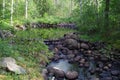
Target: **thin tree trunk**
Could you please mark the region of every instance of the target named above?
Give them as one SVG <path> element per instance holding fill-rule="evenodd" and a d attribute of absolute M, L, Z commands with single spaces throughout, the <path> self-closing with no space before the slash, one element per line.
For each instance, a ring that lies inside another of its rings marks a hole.
<path fill-rule="evenodd" d="M 3 0 L 3 18 L 5 18 L 5 0 Z"/>
<path fill-rule="evenodd" d="M 104 10 L 105 14 L 105 26 L 104 26 L 107 30 L 109 27 L 109 10 L 110 0 L 106 0 L 105 3 L 105 12 Z"/>
<path fill-rule="evenodd" d="M 110 35 L 109 26 L 109 10 L 110 0 L 105 0 L 105 4 L 104 15 L 104 20 L 105 18 L 104 24 L 104 28 L 102 29 L 103 31 L 103 37 L 109 38 L 107 37 Z"/>
<path fill-rule="evenodd" d="M 95 5 L 96 9 L 95 7 L 96 11 L 95 9 L 96 19 L 97 27 L 99 27 L 99 16 L 98 12 L 99 14 L 98 10 L 99 6 L 98 8 L 98 0 L 95 0 Z"/>
<path fill-rule="evenodd" d="M 14 0 L 12 0 L 11 5 L 11 26 L 13 26 L 13 10 L 14 12 L 13 8 Z"/>
<path fill-rule="evenodd" d="M 25 17 L 27 20 L 28 16 L 28 0 L 25 0 Z"/>
<path fill-rule="evenodd" d="M 80 12 L 80 16 L 82 16 L 83 12 L 83 0 L 79 0 Z M 81 25 L 83 25 L 83 20 L 79 21 L 81 22 Z"/>
<path fill-rule="evenodd" d="M 56 0 L 54 0 L 55 9 L 57 7 L 58 1 Z"/>
<path fill-rule="evenodd" d="M 70 15 L 72 12 L 72 3 L 73 5 L 72 1 L 73 0 L 70 0 Z"/>

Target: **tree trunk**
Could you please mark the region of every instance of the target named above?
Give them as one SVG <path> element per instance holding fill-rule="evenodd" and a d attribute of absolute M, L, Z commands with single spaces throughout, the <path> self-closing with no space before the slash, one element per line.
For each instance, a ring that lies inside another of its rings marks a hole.
<path fill-rule="evenodd" d="M 70 15 L 72 12 L 72 5 L 73 7 L 72 3 L 73 4 L 72 1 L 73 0 L 70 0 Z"/>
<path fill-rule="evenodd" d="M 54 0 L 55 9 L 57 7 L 58 1 L 56 0 Z"/>
<path fill-rule="evenodd" d="M 104 28 L 102 28 L 103 32 L 103 37 L 108 38 L 109 34 L 110 36 L 109 25 L 109 10 L 110 0 L 105 0 L 105 4 L 104 15 L 104 21 L 105 19 L 104 24 Z"/>
<path fill-rule="evenodd" d="M 99 4 L 98 6 L 98 0 L 95 0 L 95 5 L 96 9 L 95 7 L 96 11 L 95 9 L 96 19 L 96 21 L 97 25 L 96 23 L 97 27 L 99 27 L 99 13 L 98 15 L 99 11 L 98 12 L 99 6 L 98 8 Z"/>
<path fill-rule="evenodd" d="M 3 20 L 5 17 L 5 0 L 3 0 Z"/>
<path fill-rule="evenodd" d="M 108 30 L 109 30 L 109 10 L 110 0 L 106 0 L 105 3 L 105 11 L 104 9 L 105 15 L 105 24 L 104 25 L 105 31 Z M 108 33 L 109 33 L 109 32 L 108 31 Z"/>
<path fill-rule="evenodd" d="M 28 0 L 25 0 L 25 17 L 27 20 L 28 16 Z"/>
<path fill-rule="evenodd" d="M 12 0 L 11 5 L 11 26 L 13 26 L 13 10 L 14 12 L 13 8 L 14 0 Z"/>

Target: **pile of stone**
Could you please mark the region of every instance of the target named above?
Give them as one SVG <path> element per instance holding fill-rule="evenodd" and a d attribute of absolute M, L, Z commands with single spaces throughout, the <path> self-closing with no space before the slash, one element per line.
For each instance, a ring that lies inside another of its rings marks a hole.
<path fill-rule="evenodd" d="M 28 23 L 24 25 L 27 29 L 28 27 L 35 28 L 63 28 L 76 29 L 76 25 L 73 23 L 61 23 L 57 24 L 43 23 Z"/>
<path fill-rule="evenodd" d="M 4 39 L 5 38 L 13 37 L 14 35 L 10 32 L 12 31 L 6 30 L 0 30 L 0 38 Z"/>
<path fill-rule="evenodd" d="M 61 59 L 66 59 L 72 64 L 76 63 L 80 68 L 86 68 L 86 70 L 88 70 L 91 75 L 97 74 L 96 75 L 99 77 L 96 79 L 105 80 L 118 80 L 120 79 L 119 75 L 120 77 L 120 69 L 116 69 L 114 68 L 115 66 L 115 62 L 114 62 L 110 59 L 100 53 L 98 50 L 99 49 L 105 45 L 102 43 L 91 43 L 88 41 L 80 40 L 77 35 L 76 33 L 71 33 L 69 34 L 65 34 L 63 38 L 59 40 L 49 41 L 45 41 L 45 42 L 50 48 L 51 49 L 54 51 L 54 57 L 49 59 L 52 61 L 55 61 L 56 62 L 60 60 Z M 70 71 L 66 72 L 66 73 L 61 70 L 51 67 L 49 68 L 47 68 L 47 74 L 52 75 L 56 75 L 54 76 L 58 79 L 55 80 L 61 80 L 58 78 L 65 78 L 69 80 L 77 80 L 78 78 L 78 74 L 80 74 L 76 71 Z M 95 67 L 91 67 L 90 63 L 93 62 Z M 63 55 L 60 54 L 62 53 Z M 119 66 L 120 68 L 120 65 Z"/>

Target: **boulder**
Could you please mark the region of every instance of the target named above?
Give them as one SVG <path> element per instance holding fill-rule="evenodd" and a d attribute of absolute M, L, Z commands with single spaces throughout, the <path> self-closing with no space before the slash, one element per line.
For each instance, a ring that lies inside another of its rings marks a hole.
<path fill-rule="evenodd" d="M 70 49 L 77 49 L 79 45 L 79 44 L 76 40 L 72 39 L 65 39 L 67 40 L 63 41 L 63 45 L 69 48 Z"/>
<path fill-rule="evenodd" d="M 72 58 L 67 61 L 72 64 L 75 62 L 73 58 Z"/>
<path fill-rule="evenodd" d="M 97 68 L 94 70 L 98 73 L 102 73 L 102 69 L 101 68 Z"/>
<path fill-rule="evenodd" d="M 93 75 L 95 72 L 95 70 L 93 69 L 90 70 L 91 75 Z"/>
<path fill-rule="evenodd" d="M 120 72 L 117 70 L 112 70 L 111 73 L 113 76 L 117 76 L 120 75 Z"/>
<path fill-rule="evenodd" d="M 55 61 L 59 60 L 60 56 L 56 54 L 54 55 L 54 59 Z"/>
<path fill-rule="evenodd" d="M 85 68 L 89 68 L 90 64 L 87 62 L 85 62 L 84 66 Z"/>
<path fill-rule="evenodd" d="M 83 67 L 84 65 L 85 64 L 81 63 L 80 62 L 79 67 Z"/>
<path fill-rule="evenodd" d="M 110 63 L 108 63 L 108 67 L 111 68 L 112 66 L 112 64 Z"/>
<path fill-rule="evenodd" d="M 69 54 L 67 55 L 68 59 L 71 59 L 72 57 L 72 59 L 76 56 L 73 54 Z"/>
<path fill-rule="evenodd" d="M 65 75 L 64 71 L 61 70 L 55 67 L 49 67 L 47 68 L 48 72 L 48 73 L 52 74 L 59 78 L 65 77 Z"/>
<path fill-rule="evenodd" d="M 60 50 L 63 49 L 63 46 L 60 44 L 55 47 Z"/>
<path fill-rule="evenodd" d="M 16 31 L 17 30 L 26 30 L 26 27 L 24 25 L 20 25 L 18 24 L 14 27 Z"/>
<path fill-rule="evenodd" d="M 10 37 L 14 37 L 14 35 L 10 32 L 12 31 L 7 30 L 3 30 L 3 33 L 5 38 Z"/>
<path fill-rule="evenodd" d="M 73 52 L 75 55 L 79 54 L 79 51 L 77 50 L 73 50 Z"/>
<path fill-rule="evenodd" d="M 85 63 L 85 59 L 83 57 L 79 62 L 83 64 Z"/>
<path fill-rule="evenodd" d="M 75 60 L 76 62 L 80 60 L 81 58 L 81 56 L 77 56 L 74 58 L 74 62 Z"/>
<path fill-rule="evenodd" d="M 58 78 L 64 78 L 65 76 L 65 75 L 64 71 L 63 71 L 59 69 L 55 68 L 55 76 Z"/>
<path fill-rule="evenodd" d="M 16 64 L 16 62 L 14 58 L 8 57 L 4 57 L 6 58 L 1 58 L 0 61 L 0 67 L 6 68 L 7 67 L 7 63 L 11 63 Z"/>
<path fill-rule="evenodd" d="M 15 72 L 17 74 L 25 74 L 26 73 L 25 69 L 22 68 L 22 67 L 12 63 L 7 63 L 7 67 L 9 71 Z"/>
<path fill-rule="evenodd" d="M 64 37 L 66 39 L 77 39 L 75 40 L 79 39 L 77 34 L 73 33 L 68 33 L 70 34 L 65 34 Z"/>
<path fill-rule="evenodd" d="M 78 72 L 74 71 L 67 71 L 69 72 L 65 72 L 67 73 L 65 74 L 67 79 L 72 80 L 79 78 L 78 77 Z"/>
<path fill-rule="evenodd" d="M 5 68 L 12 72 L 16 73 L 17 74 L 25 74 L 26 73 L 25 69 L 24 69 L 20 66 L 17 65 L 15 59 L 10 57 L 4 57 L 6 58 L 2 58 L 0 61 L 0 66 L 1 68 Z"/>
<path fill-rule="evenodd" d="M 54 76 L 55 71 L 53 67 L 47 67 L 47 70 L 49 74 L 53 74 Z"/>
<path fill-rule="evenodd" d="M 108 62 L 108 58 L 104 56 L 102 56 L 101 59 L 101 61 L 105 62 L 103 63 Z"/>
<path fill-rule="evenodd" d="M 109 67 L 108 66 L 104 66 L 103 69 L 105 70 L 109 70 Z"/>
<path fill-rule="evenodd" d="M 84 43 L 82 43 L 81 42 L 80 47 L 84 49 L 89 49 L 89 48 L 88 44 Z"/>
<path fill-rule="evenodd" d="M 100 80 L 113 80 L 112 77 L 103 77 L 105 78 L 101 78 Z"/>

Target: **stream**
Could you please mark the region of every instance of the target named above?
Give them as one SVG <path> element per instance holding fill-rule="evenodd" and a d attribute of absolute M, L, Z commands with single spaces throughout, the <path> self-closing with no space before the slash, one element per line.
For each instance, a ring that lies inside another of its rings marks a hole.
<path fill-rule="evenodd" d="M 49 40 L 44 42 L 46 43 L 44 44 L 48 45 L 50 50 L 54 51 L 54 56 L 51 60 L 50 58 L 51 62 L 46 66 L 46 68 L 48 71 L 47 75 L 47 79 L 44 80 L 120 80 L 120 64 L 116 62 L 111 60 L 104 56 L 94 52 L 94 49 L 91 49 L 90 46 L 88 50 L 86 46 L 85 48 L 85 45 L 80 47 L 80 49 L 76 48 L 77 49 L 69 49 L 69 45 L 68 47 L 63 44 L 63 41 L 65 40 Z M 90 44 L 88 43 L 82 42 L 82 43 L 86 44 Z M 57 47 L 57 51 L 56 49 Z"/>

